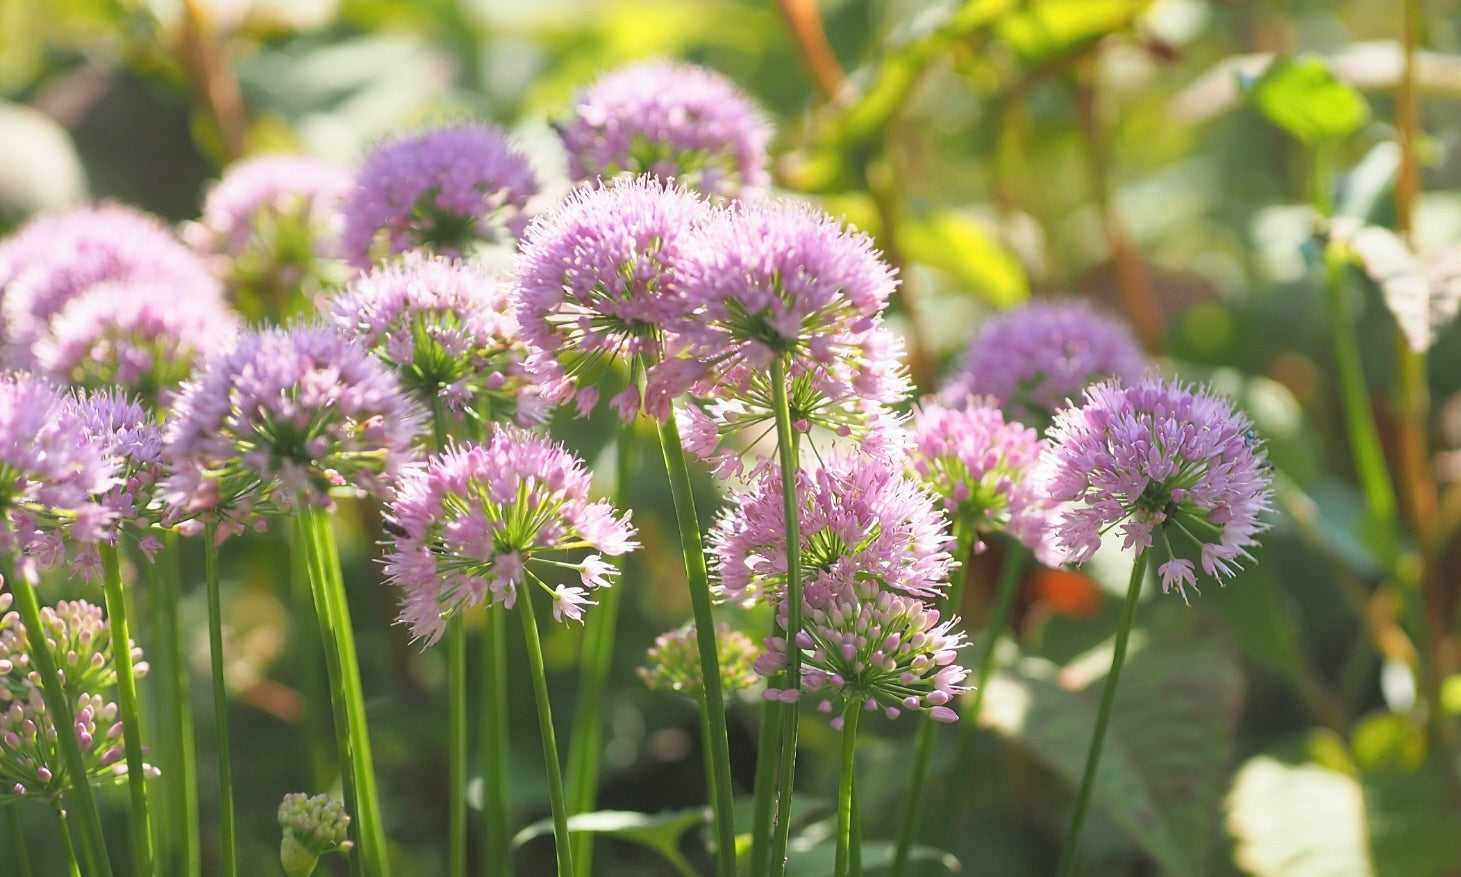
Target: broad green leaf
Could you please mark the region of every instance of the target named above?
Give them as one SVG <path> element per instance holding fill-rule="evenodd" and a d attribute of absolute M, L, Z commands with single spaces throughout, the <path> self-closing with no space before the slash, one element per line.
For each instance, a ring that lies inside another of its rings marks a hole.
<path fill-rule="evenodd" d="M 1021 5 L 1013 13 L 1001 18 L 996 26 L 996 32 L 1026 59 L 1039 60 L 1064 53 L 1127 27 L 1151 0 L 1035 0 Z"/>
<path fill-rule="evenodd" d="M 680 873 L 694 875 L 694 870 L 679 852 L 679 840 L 687 830 L 705 823 L 709 817 L 706 809 L 693 809 L 655 814 L 648 814 L 631 811 L 598 811 L 571 815 L 567 821 L 569 833 L 582 832 L 612 837 L 644 846 L 657 852 L 675 867 Z M 531 824 L 517 833 L 510 843 L 514 849 L 535 838 L 552 834 L 553 824 L 551 817 Z"/>
<path fill-rule="evenodd" d="M 1305 144 L 1311 145 L 1343 139 L 1358 130 L 1371 118 L 1368 103 L 1358 90 L 1335 77 L 1323 60 L 1316 56 L 1293 58 L 1277 57 L 1258 79 L 1240 79 L 1240 86 L 1255 106 L 1271 121 Z"/>
<path fill-rule="evenodd" d="M 1022 266 L 1016 257 L 987 224 L 969 215 L 949 210 L 939 210 L 910 218 L 898 226 L 898 241 L 904 253 L 910 260 L 944 270 L 990 305 L 999 308 L 1013 307 L 1029 297 L 1029 285 Z"/>
<path fill-rule="evenodd" d="M 1119 828 L 1154 859 L 1164 873 L 1182 875 L 1201 873 L 1227 775 L 1233 733 L 1241 708 L 1243 684 L 1232 643 L 1211 617 L 1185 607 L 1156 605 L 1151 624 L 1143 626 L 1144 640 L 1128 654 L 1094 789 L 1093 810 Z M 1076 788 L 1081 776 L 1109 657 L 1103 662 L 1093 655 L 1062 669 L 1046 661 L 1026 658 L 991 679 L 983 720 L 1022 745 Z"/>

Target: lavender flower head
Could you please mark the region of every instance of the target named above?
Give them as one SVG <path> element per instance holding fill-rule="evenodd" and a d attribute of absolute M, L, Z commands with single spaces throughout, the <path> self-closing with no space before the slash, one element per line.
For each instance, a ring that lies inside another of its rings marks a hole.
<path fill-rule="evenodd" d="M 203 261 L 178 241 L 159 220 L 128 207 L 108 204 L 35 219 L 0 243 L 0 296 L 3 300 L 4 328 L 14 362 L 23 365 L 30 363 L 31 345 L 46 334 L 47 323 L 72 299 L 94 284 L 115 280 L 151 280 L 167 285 L 175 301 L 190 299 L 220 300 L 223 292 Z"/>
<path fill-rule="evenodd" d="M 1147 369 L 1146 359 L 1129 329 L 1123 323 L 1100 312 L 1081 300 L 1034 302 L 988 320 L 970 342 L 962 362 L 942 395 L 948 405 L 960 405 L 967 396 L 992 396 L 1015 420 L 1043 426 L 1056 411 L 1065 407 L 1088 385 L 1111 378 L 1130 383 L 1140 379 Z"/>
<path fill-rule="evenodd" d="M 164 404 L 204 358 L 230 348 L 238 330 L 238 320 L 220 299 L 175 296 L 172 288 L 151 280 L 100 283 L 73 299 L 52 320 L 47 335 L 34 344 L 35 369 L 56 381 L 92 389 L 115 386 L 135 392 L 152 405 Z"/>
<path fill-rule="evenodd" d="M 84 436 L 101 447 L 117 468 L 118 480 L 99 500 L 112 514 L 113 533 L 107 541 L 115 541 L 116 530 L 123 526 L 131 526 L 143 532 L 139 545 L 149 557 L 162 545 L 148 530 L 160 522 L 150 503 L 162 474 L 162 451 L 163 429 L 151 412 L 120 390 L 113 388 L 79 394 L 68 400 L 68 407 L 79 420 Z M 73 568 L 92 578 L 100 576 L 100 560 L 95 544 L 77 545 Z"/>
<path fill-rule="evenodd" d="M 402 392 L 394 374 L 366 350 L 323 325 L 253 331 L 240 337 L 232 352 L 211 358 L 200 375 L 183 386 L 166 429 L 163 457 L 170 473 L 162 489 L 171 517 L 187 518 L 210 512 L 224 516 L 231 529 L 241 525 L 255 507 L 290 508 L 297 500 L 326 505 L 330 488 L 350 487 L 378 494 L 409 459 L 422 418 L 421 409 Z"/>
<path fill-rule="evenodd" d="M 577 189 L 551 211 L 534 220 L 524 236 L 515 274 L 521 297 L 519 317 L 526 337 L 540 349 L 540 366 L 554 401 L 565 402 L 576 394 L 581 415 L 596 402 L 599 373 L 608 361 L 640 358 L 651 366 L 664 356 L 664 326 L 686 319 L 691 305 L 680 290 L 680 275 L 691 260 L 695 231 L 711 213 L 708 206 L 692 194 L 645 176 L 602 187 Z M 615 409 L 628 421 L 642 409 L 637 386 L 632 385 L 613 401 Z M 669 416 L 667 403 L 654 413 L 661 418 Z"/>
<path fill-rule="evenodd" d="M 1175 587 L 1186 597 L 1185 587 L 1197 585 L 1193 562 L 1172 548 L 1173 537 L 1186 537 L 1185 553 L 1198 552 L 1203 573 L 1219 580 L 1232 577 L 1257 535 L 1268 528 L 1259 516 L 1270 509 L 1272 473 L 1247 418 L 1207 391 L 1151 377 L 1127 388 L 1111 381 L 1087 389 L 1083 406 L 1059 412 L 1050 433 L 1051 451 L 1042 465 L 1041 479 L 1055 502 L 1066 503 L 1057 525 L 1057 538 L 1079 564 L 1088 561 L 1099 547 L 1102 534 L 1119 523 L 1126 547 L 1141 555 L 1159 541 L 1170 559 L 1159 567 L 1164 592 Z"/>
<path fill-rule="evenodd" d="M 637 674 L 651 690 L 671 692 L 698 699 L 704 687 L 696 630 L 693 622 L 688 622 L 679 628 L 660 635 L 647 653 L 648 664 L 637 669 Z M 726 697 L 755 685 L 759 678 L 753 666 L 760 652 L 751 638 L 723 623 L 717 623 L 715 634 L 721 689 Z"/>
<path fill-rule="evenodd" d="M 970 528 L 977 541 L 979 533 L 1006 532 L 1034 551 L 1042 562 L 1054 567 L 1064 561 L 1051 532 L 1055 509 L 1030 478 L 1046 446 L 1035 431 L 1016 422 L 1007 421 L 993 399 L 970 398 L 963 407 L 947 407 L 931 399 L 914 408 L 912 419 L 913 445 L 907 464 L 909 471 L 937 497 L 952 520 Z M 975 541 L 976 551 L 983 545 Z"/>
<path fill-rule="evenodd" d="M 818 711 L 838 713 L 832 727 L 841 728 L 842 716 L 837 704 L 861 704 L 869 711 L 881 708 L 891 720 L 905 711 L 925 711 L 937 722 L 957 722 L 957 714 L 947 705 L 969 688 L 962 683 L 969 671 L 955 663 L 965 635 L 954 630 L 955 619 L 940 620 L 940 613 L 913 596 L 884 589 L 877 576 L 868 576 L 840 589 L 807 593 L 803 629 L 796 638 L 802 657 L 799 689 L 766 689 L 765 699 L 795 702 L 803 693 L 822 696 Z M 767 650 L 756 662 L 756 672 L 771 679 L 787 667 L 786 637 L 768 637 Z M 787 616 L 785 603 L 780 608 L 779 621 L 784 630 Z"/>
<path fill-rule="evenodd" d="M 460 123 L 389 141 L 375 148 L 359 169 L 353 194 L 345 206 L 344 248 L 348 259 L 360 269 L 385 256 L 421 247 L 448 256 L 464 256 L 476 243 L 518 238 L 527 222 L 524 207 L 540 189 L 526 157 L 511 148 L 505 135 L 494 127 L 477 123 Z"/>
<path fill-rule="evenodd" d="M 302 263 L 316 257 L 329 258 L 338 257 L 343 221 L 339 210 L 354 188 L 354 178 L 348 170 L 327 161 L 304 156 L 268 155 L 233 163 L 207 193 L 200 220 L 186 227 L 183 237 L 202 253 L 236 259 L 254 253 L 288 253 Z M 286 229 L 300 240 L 289 242 L 277 238 Z"/>
<path fill-rule="evenodd" d="M 946 520 L 920 486 L 887 466 L 859 455 L 831 456 L 821 468 L 797 473 L 804 595 L 843 593 L 864 579 L 877 578 L 885 588 L 917 597 L 929 597 L 938 593 L 955 563 L 946 551 Z M 712 528 L 708 543 L 718 592 L 726 599 L 745 605 L 764 600 L 780 601 L 786 586 L 786 535 L 780 473 L 767 466 L 744 494 L 736 498 Z"/>
<path fill-rule="evenodd" d="M 523 586 L 536 585 L 551 595 L 555 619 L 580 620 L 592 590 L 610 585 L 609 577 L 617 572 L 600 555 L 623 555 L 637 546 L 627 512 L 620 518 L 606 501 L 589 501 L 590 475 L 579 460 L 555 443 L 525 433 L 495 427 L 485 444 L 456 445 L 405 473 L 387 509 L 387 528 L 396 538 L 386 561 L 386 574 L 404 593 L 401 622 L 410 626 L 413 636 L 435 642 L 444 631 L 447 617 L 465 607 L 485 603 L 514 606 Z M 538 574 L 552 566 L 578 573 L 583 587 L 548 586 Z M 576 564 L 557 559 L 560 552 L 583 549 L 595 551 Z"/>
<path fill-rule="evenodd" d="M 86 764 L 86 773 L 93 782 L 118 782 L 126 777 L 122 731 L 117 705 L 105 699 L 116 680 L 109 629 L 98 606 L 80 601 L 61 601 L 54 607 L 42 607 L 42 622 L 63 683 L 66 698 L 72 703 L 76 720 L 74 731 Z M 17 613 L 9 610 L 13 595 L 0 592 L 0 699 L 0 793 L 54 800 L 71 787 L 57 735 L 43 697 L 39 673 L 33 669 L 26 630 Z M 136 676 L 144 677 L 149 668 L 139 648 L 130 644 Z M 145 766 L 149 776 L 157 776 L 156 768 Z"/>
<path fill-rule="evenodd" d="M 634 64 L 603 75 L 576 98 L 573 118 L 558 130 L 569 155 L 570 176 L 579 181 L 622 174 L 651 174 L 662 180 L 672 180 L 709 195 L 738 196 L 742 191 L 767 186 L 767 147 L 772 132 L 761 110 L 726 78 L 710 70 L 682 62 L 657 60 Z"/>
<path fill-rule="evenodd" d="M 532 349 L 521 339 L 511 287 L 467 263 L 409 252 L 404 258 L 356 277 L 330 304 L 333 321 L 342 332 L 376 354 L 398 374 L 403 388 L 426 407 L 440 400 L 447 410 L 490 420 L 512 420 L 525 427 L 545 419 L 548 407 L 536 378 L 526 367 Z"/>
<path fill-rule="evenodd" d="M 105 538 L 114 513 L 96 499 L 116 484 L 116 466 L 99 444 L 90 440 L 77 414 L 68 408 L 58 390 L 29 373 L 0 374 L 0 551 L 16 556 L 22 574 L 33 575 L 36 562 L 55 566 L 64 560 L 64 542 L 85 543 Z"/>

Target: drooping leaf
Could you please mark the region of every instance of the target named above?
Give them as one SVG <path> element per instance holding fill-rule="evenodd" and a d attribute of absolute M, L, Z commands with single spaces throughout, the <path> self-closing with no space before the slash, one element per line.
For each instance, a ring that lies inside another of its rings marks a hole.
<path fill-rule="evenodd" d="M 598 811 L 571 815 L 567 821 L 569 833 L 582 832 L 612 837 L 644 846 L 657 852 L 683 874 L 696 873 L 678 850 L 680 839 L 686 831 L 707 821 L 709 812 L 704 809 L 692 809 L 655 814 L 648 814 L 631 811 Z M 511 842 L 513 850 L 535 838 L 553 833 L 553 821 L 549 818 L 531 824 L 517 833 Z"/>
<path fill-rule="evenodd" d="M 899 225 L 899 244 L 909 260 L 944 270 L 990 305 L 999 308 L 1010 308 L 1029 297 L 1029 284 L 1022 266 L 1014 254 L 986 224 L 969 215 L 949 210 L 940 210 L 913 217 Z"/>
<path fill-rule="evenodd" d="M 1145 634 L 1128 655 L 1093 792 L 1093 809 L 1122 830 L 1168 874 L 1200 874 L 1226 781 L 1234 728 L 1240 711 L 1243 686 L 1233 644 L 1210 616 L 1177 605 L 1175 613 L 1157 606 L 1157 621 L 1138 631 Z M 1026 658 L 991 679 L 983 720 L 1021 744 L 1075 787 L 1081 775 L 1109 659 L 1109 646 L 1104 654 L 1079 658 L 1064 670 L 1046 661 Z"/>
<path fill-rule="evenodd" d="M 823 841 L 806 848 L 792 847 L 787 855 L 786 877 L 833 877 L 835 866 L 835 843 Z M 861 846 L 862 867 L 866 871 L 890 866 L 894 860 L 895 844 L 883 841 L 863 842 Z M 943 871 L 955 872 L 960 869 L 960 862 L 948 852 L 924 845 L 916 845 L 910 849 L 910 863 L 933 862 L 940 866 Z"/>
<path fill-rule="evenodd" d="M 1297 58 L 1277 57 L 1258 79 L 1240 79 L 1240 86 L 1254 105 L 1271 121 L 1305 144 L 1312 145 L 1342 139 L 1358 130 L 1370 119 L 1370 109 L 1364 97 L 1357 89 L 1335 77 L 1323 59 L 1308 55 Z"/>
<path fill-rule="evenodd" d="M 1379 226 L 1365 225 L 1346 233 L 1341 242 L 1353 253 L 1369 278 L 1376 284 L 1387 307 L 1393 316 L 1412 350 L 1422 352 L 1429 348 L 1435 337 L 1432 316 L 1430 285 L 1425 271 L 1419 260 L 1404 241 L 1391 230 Z"/>

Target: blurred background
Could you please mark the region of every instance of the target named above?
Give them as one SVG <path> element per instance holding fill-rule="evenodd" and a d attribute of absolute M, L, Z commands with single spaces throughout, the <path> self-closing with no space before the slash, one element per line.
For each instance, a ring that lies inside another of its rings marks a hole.
<path fill-rule="evenodd" d="M 764 106 L 776 125 L 773 172 L 778 189 L 803 194 L 873 234 L 903 279 L 894 309 L 921 390 L 934 390 L 983 316 L 1039 295 L 1083 295 L 1124 316 L 1165 367 L 1234 395 L 1254 419 L 1278 471 L 1280 513 L 1255 563 L 1227 588 L 1209 587 L 1190 605 L 1152 594 L 1124 680 L 1084 855 L 1092 874 L 1461 875 L 1455 733 L 1461 702 L 1455 623 L 1461 563 L 1453 538 L 1461 519 L 1461 332 L 1442 325 L 1423 365 L 1429 408 L 1404 409 L 1398 339 L 1380 284 L 1352 268 L 1344 302 L 1358 328 L 1372 402 L 1393 460 L 1406 421 L 1421 430 L 1428 501 L 1406 506 L 1430 575 L 1423 597 L 1400 586 L 1366 526 L 1339 413 L 1326 299 L 1315 267 L 1312 175 L 1306 148 L 1244 101 L 1239 79 L 1260 75 L 1276 54 L 1314 53 L 1370 104 L 1369 118 L 1333 145 L 1338 214 L 1407 234 L 1439 297 L 1461 291 L 1443 260 L 1461 247 L 1461 11 L 1444 0 L 966 0 L 533 0 L 0 0 L 0 233 L 36 214 L 94 200 L 124 200 L 177 223 L 197 216 L 206 187 L 234 159 L 271 151 L 306 152 L 353 167 L 386 135 L 444 120 L 481 117 L 511 129 L 556 197 L 569 185 L 552 127 L 596 74 L 647 56 L 681 57 L 725 73 Z M 1035 571 L 1024 581 L 1014 647 L 988 695 L 977 782 L 953 797 L 951 851 L 967 874 L 1050 874 L 1066 824 L 1127 568 L 1108 558 L 1084 574 Z M 444 835 L 441 654 L 409 645 L 375 563 L 378 508 L 347 506 L 341 522 L 389 830 L 407 875 L 439 873 Z M 607 734 L 604 808 L 658 812 L 697 805 L 704 799 L 694 706 L 645 689 L 633 673 L 654 637 L 689 617 L 663 478 L 638 481 L 635 514 L 647 548 L 631 560 Z M 306 702 L 287 669 L 291 623 L 278 584 L 288 567 L 283 540 L 249 535 L 225 548 L 242 858 L 269 875 L 278 837 L 273 813 L 283 792 L 315 790 L 300 745 Z M 901 804 L 912 721 L 867 725 L 861 805 L 871 818 Z M 804 840 L 826 830 L 836 736 L 814 715 L 804 722 Z M 525 678 L 519 680 L 514 793 L 518 825 L 547 815 Z M 1413 23 L 1417 195 L 1396 208 L 1405 22 Z M 613 486 L 613 419 L 559 420 L 555 430 Z M 562 723 L 571 721 L 579 630 L 555 627 L 547 644 Z M 600 874 L 674 874 L 641 844 L 605 840 Z M 733 709 L 736 777 L 750 786 L 755 701 Z M 197 620 L 197 702 L 206 702 L 202 592 L 184 606 Z M 975 563 L 969 618 L 978 619 L 998 557 Z M 520 852 L 521 874 L 545 873 L 549 843 L 538 839 Z M 40 809 L 26 816 L 43 848 L 55 829 Z M 890 838 L 893 821 L 869 818 L 868 841 Z M 721 503 L 705 478 L 702 513 Z M 205 845 L 213 797 L 203 788 Z M 705 864 L 690 838 L 684 854 Z"/>

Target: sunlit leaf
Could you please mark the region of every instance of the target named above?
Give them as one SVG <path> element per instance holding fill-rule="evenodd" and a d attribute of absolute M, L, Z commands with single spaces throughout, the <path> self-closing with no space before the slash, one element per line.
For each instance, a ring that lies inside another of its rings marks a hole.
<path fill-rule="evenodd" d="M 693 809 L 654 814 L 648 814 L 631 811 L 598 811 L 571 815 L 567 821 L 569 833 L 587 833 L 611 837 L 645 846 L 657 852 L 684 874 L 695 873 L 678 850 L 680 839 L 686 831 L 708 821 L 708 811 L 704 809 Z M 553 819 L 547 818 L 531 824 L 517 833 L 510 844 L 515 849 L 535 838 L 553 834 Z"/>
<path fill-rule="evenodd" d="M 1271 121 L 1302 142 L 1310 145 L 1342 139 L 1360 129 L 1371 118 L 1368 103 L 1358 90 L 1335 77 L 1321 57 L 1309 55 L 1293 59 L 1277 57 L 1258 79 L 1240 79 L 1240 86 L 1255 106 Z"/>
<path fill-rule="evenodd" d="M 1141 10 L 1150 4 L 1150 0 L 1035 0 L 1019 5 L 1014 12 L 1001 18 L 996 27 L 997 33 L 1027 59 L 1036 60 L 1060 54 L 1127 27 Z"/>
<path fill-rule="evenodd" d="M 1028 281 L 1019 260 L 986 223 L 966 214 L 942 209 L 910 218 L 898 226 L 900 246 L 908 259 L 946 271 L 964 286 L 994 307 L 1008 309 L 1029 297 Z"/>

